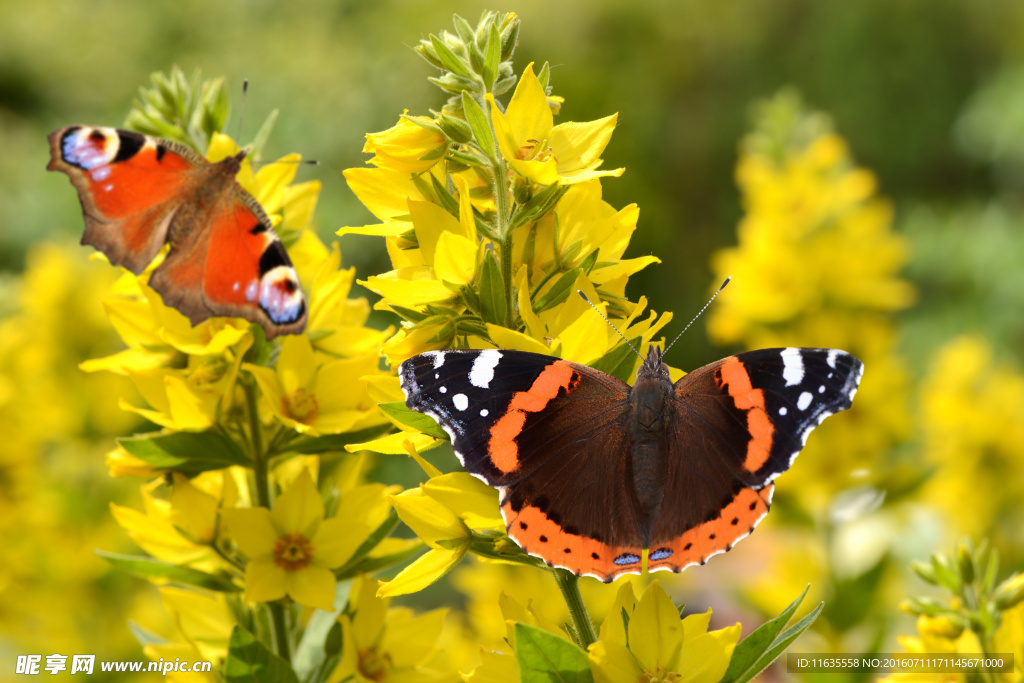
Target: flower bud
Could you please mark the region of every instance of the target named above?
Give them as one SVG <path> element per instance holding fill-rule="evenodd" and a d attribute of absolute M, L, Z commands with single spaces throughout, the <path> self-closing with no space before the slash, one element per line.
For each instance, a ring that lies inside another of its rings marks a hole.
<path fill-rule="evenodd" d="M 911 570 L 926 582 L 936 586 L 938 582 L 933 568 L 931 564 L 919 561 L 913 561 L 910 565 Z"/>
<path fill-rule="evenodd" d="M 1001 612 L 1012 608 L 1024 601 L 1024 574 L 1014 574 L 999 585 L 995 590 L 993 596 L 993 600 L 996 606 Z"/>
<path fill-rule="evenodd" d="M 974 560 L 971 549 L 967 543 L 962 541 L 957 547 L 956 554 L 959 571 L 962 582 L 966 585 L 973 583 L 975 576 L 975 567 Z"/>
<path fill-rule="evenodd" d="M 472 130 L 469 125 L 465 120 L 442 113 L 441 117 L 437 122 L 441 129 L 448 138 L 457 143 L 465 143 L 472 139 Z"/>
<path fill-rule="evenodd" d="M 961 615 L 953 613 L 947 613 L 938 616 L 932 617 L 921 615 L 918 620 L 917 625 L 918 630 L 921 635 L 929 635 L 941 638 L 954 639 L 958 638 L 966 627 L 966 623 Z"/>

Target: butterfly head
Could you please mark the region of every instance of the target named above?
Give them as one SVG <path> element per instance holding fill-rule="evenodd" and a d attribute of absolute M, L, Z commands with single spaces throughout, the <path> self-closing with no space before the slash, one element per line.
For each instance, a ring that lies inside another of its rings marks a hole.
<path fill-rule="evenodd" d="M 662 361 L 663 352 L 660 346 L 652 344 L 649 348 L 647 356 L 640 367 L 637 372 L 637 381 L 649 378 L 661 378 L 670 376 L 668 368 Z"/>

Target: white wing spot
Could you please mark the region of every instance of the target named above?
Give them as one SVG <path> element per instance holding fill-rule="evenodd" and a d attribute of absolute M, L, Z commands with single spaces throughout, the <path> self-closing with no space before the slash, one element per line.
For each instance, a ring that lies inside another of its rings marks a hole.
<path fill-rule="evenodd" d="M 827 357 L 827 363 L 829 367 L 836 368 L 836 359 L 840 351 L 836 349 L 829 349 Z"/>
<path fill-rule="evenodd" d="M 461 393 L 453 396 L 453 403 L 456 408 L 460 411 L 464 411 L 468 406 L 468 399 L 466 395 Z"/>
<path fill-rule="evenodd" d="M 820 384 L 818 392 L 823 394 L 824 393 L 826 389 L 825 385 L 821 385 Z"/>
<path fill-rule="evenodd" d="M 798 385 L 803 379 L 805 371 L 800 349 L 798 348 L 786 348 L 781 352 L 781 356 L 784 363 L 783 376 L 786 382 L 785 386 L 791 386 Z"/>
<path fill-rule="evenodd" d="M 435 379 L 439 379 L 439 373 L 435 373 Z"/>
<path fill-rule="evenodd" d="M 490 412 L 486 409 L 482 409 L 480 412 L 480 416 L 483 417 L 487 417 L 489 413 Z"/>
<path fill-rule="evenodd" d="M 803 411 L 807 409 L 811 403 L 813 399 L 812 393 L 807 392 L 802 392 L 799 397 L 797 402 L 797 406 L 799 410 Z"/>
<path fill-rule="evenodd" d="M 439 392 L 443 394 L 447 393 L 447 388 L 443 386 L 439 388 Z"/>
<path fill-rule="evenodd" d="M 780 407 L 778 411 L 779 415 L 785 416 L 788 412 L 786 407 Z"/>
<path fill-rule="evenodd" d="M 445 359 L 445 354 L 442 352 L 437 352 L 433 354 L 433 368 L 436 370 L 443 366 Z"/>
<path fill-rule="evenodd" d="M 502 354 L 496 350 L 485 350 L 480 352 L 474 360 L 469 378 L 471 384 L 479 388 L 489 388 L 489 384 L 494 376 L 494 370 L 502 357 Z"/>

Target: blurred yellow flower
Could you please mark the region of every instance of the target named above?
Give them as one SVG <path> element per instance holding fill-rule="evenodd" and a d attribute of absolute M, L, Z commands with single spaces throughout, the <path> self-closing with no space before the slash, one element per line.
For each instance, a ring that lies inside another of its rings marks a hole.
<path fill-rule="evenodd" d="M 348 608 L 339 618 L 342 628 L 343 642 L 341 660 L 329 679 L 329 683 L 340 683 L 347 680 L 378 683 L 384 681 L 399 683 L 437 683 L 460 680 L 456 672 L 435 669 L 439 640 L 447 610 L 440 609 L 417 615 L 407 608 L 389 608 L 390 600 L 377 598 L 373 581 L 363 576 L 354 582 Z"/>
<path fill-rule="evenodd" d="M 370 530 L 358 520 L 335 517 L 324 519 L 324 505 L 308 471 L 304 470 L 296 480 L 276 501 L 273 511 L 263 507 L 225 509 L 222 514 L 232 539 L 248 557 L 245 578 L 245 599 L 249 602 L 268 602 L 288 596 L 300 603 L 329 611 L 333 609 L 336 580 L 330 569 L 344 563 L 366 538 Z"/>

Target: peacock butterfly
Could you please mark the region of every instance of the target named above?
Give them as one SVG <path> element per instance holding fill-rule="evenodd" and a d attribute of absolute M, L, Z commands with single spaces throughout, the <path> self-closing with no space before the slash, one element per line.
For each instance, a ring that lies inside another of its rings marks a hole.
<path fill-rule="evenodd" d="M 167 303 L 187 316 L 193 325 L 213 316 L 236 316 L 262 325 L 268 339 L 281 334 L 300 334 L 306 324 L 307 308 L 299 280 L 284 247 L 259 203 L 239 185 L 235 178 L 247 153 L 243 151 L 213 164 L 182 144 L 117 129 L 74 125 L 57 130 L 50 135 L 51 157 L 47 170 L 66 172 L 79 194 L 86 226 L 82 241 L 102 251 L 113 262 L 139 275 L 167 243 L 171 247 L 164 261 L 153 272 L 148 283 Z"/>

